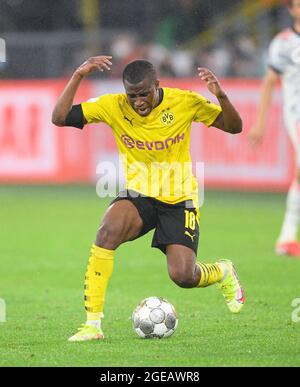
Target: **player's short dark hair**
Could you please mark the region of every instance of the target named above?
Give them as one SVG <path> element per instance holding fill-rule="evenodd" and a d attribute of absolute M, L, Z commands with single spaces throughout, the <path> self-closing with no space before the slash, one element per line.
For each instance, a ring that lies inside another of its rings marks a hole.
<path fill-rule="evenodd" d="M 144 60 L 135 60 L 127 65 L 124 70 L 123 73 L 123 83 L 126 79 L 127 82 L 132 84 L 136 84 L 142 81 L 146 78 L 148 77 L 148 78 L 153 84 L 157 79 L 157 74 L 153 64 L 148 61 Z"/>

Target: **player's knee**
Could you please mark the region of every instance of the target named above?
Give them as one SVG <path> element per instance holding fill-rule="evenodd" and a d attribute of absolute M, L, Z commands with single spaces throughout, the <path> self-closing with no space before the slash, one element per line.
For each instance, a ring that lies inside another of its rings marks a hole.
<path fill-rule="evenodd" d="M 97 233 L 95 245 L 108 249 L 112 249 L 113 250 L 117 248 L 122 242 L 122 227 L 119 226 L 121 225 L 105 223 L 100 226 L 100 227 Z"/>
<path fill-rule="evenodd" d="M 193 273 L 189 270 L 171 269 L 169 269 L 169 275 L 172 281 L 182 288 L 191 288 L 195 286 Z"/>

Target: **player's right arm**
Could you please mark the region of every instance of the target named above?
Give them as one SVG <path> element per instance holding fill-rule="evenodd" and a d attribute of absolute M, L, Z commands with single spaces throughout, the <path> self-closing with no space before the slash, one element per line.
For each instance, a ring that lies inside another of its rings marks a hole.
<path fill-rule="evenodd" d="M 80 66 L 76 69 L 72 76 L 67 85 L 60 96 L 54 108 L 52 115 L 52 123 L 58 126 L 64 126 L 71 123 L 71 125 L 74 120 L 74 126 L 77 126 L 76 122 L 81 120 L 77 118 L 79 117 L 81 118 L 83 126 L 86 122 L 85 118 L 83 116 L 82 111 L 80 105 L 73 106 L 73 103 L 75 95 L 82 79 L 96 70 L 104 71 L 105 70 L 110 70 L 110 67 L 112 64 L 110 60 L 113 57 L 109 56 L 98 56 L 96 57 L 91 57 Z"/>
<path fill-rule="evenodd" d="M 250 130 L 248 134 L 248 138 L 251 145 L 255 147 L 261 143 L 266 129 L 265 125 L 266 117 L 268 110 L 272 100 L 273 92 L 275 88 L 277 82 L 280 76 L 278 72 L 274 71 L 271 67 L 267 71 L 263 81 L 260 96 L 260 98 L 256 121 L 252 128 Z"/>

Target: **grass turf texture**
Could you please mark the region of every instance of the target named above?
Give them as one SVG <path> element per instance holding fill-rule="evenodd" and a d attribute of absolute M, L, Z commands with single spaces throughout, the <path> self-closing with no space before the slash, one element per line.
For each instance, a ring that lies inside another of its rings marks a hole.
<path fill-rule="evenodd" d="M 221 192 L 206 192 L 205 201 L 201 214 L 201 233 L 198 257 L 205 262 L 212 262 L 221 257 L 233 259 L 246 292 L 246 304 L 240 315 L 231 315 L 224 302 L 221 294 L 214 286 L 204 289 L 180 289 L 168 279 L 165 256 L 159 251 L 150 247 L 152 233 L 136 241 L 125 244 L 116 251 L 114 273 L 108 289 L 103 327 L 106 337 L 105 341 L 82 343 L 68 343 L 67 339 L 85 319 L 83 308 L 83 281 L 89 250 L 102 215 L 109 201 L 97 198 L 93 187 L 0 187 L 1 214 L 0 219 L 1 238 L 0 283 L 0 297 L 6 301 L 7 321 L 0 324 L 1 366 L 299 366 L 300 323 L 291 322 L 292 300 L 300 297 L 299 278 L 300 261 L 273 255 L 273 245 L 279 231 L 285 206 L 285 195 Z M 133 309 L 143 298 L 154 295 L 165 297 L 175 305 L 179 315 L 179 326 L 174 335 L 168 339 L 158 340 L 142 340 L 132 330 L 130 318 Z"/>

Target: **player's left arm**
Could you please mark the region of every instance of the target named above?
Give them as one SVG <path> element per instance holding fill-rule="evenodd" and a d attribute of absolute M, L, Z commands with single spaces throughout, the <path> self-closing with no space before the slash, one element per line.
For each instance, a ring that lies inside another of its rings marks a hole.
<path fill-rule="evenodd" d="M 234 107 L 224 91 L 221 86 L 216 76 L 209 70 L 205 68 L 198 68 L 199 74 L 200 79 L 205 82 L 208 89 L 211 93 L 215 95 L 219 103 L 222 110 L 216 119 L 211 126 L 215 127 L 229 133 L 235 134 L 242 132 L 242 121 L 240 115 Z"/>

